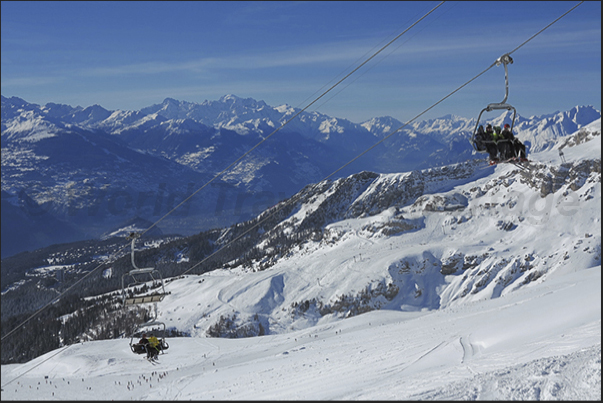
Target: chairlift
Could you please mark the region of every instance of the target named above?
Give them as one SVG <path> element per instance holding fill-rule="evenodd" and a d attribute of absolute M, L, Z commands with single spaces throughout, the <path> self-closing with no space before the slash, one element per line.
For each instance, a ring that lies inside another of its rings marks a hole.
<path fill-rule="evenodd" d="M 154 323 L 148 323 L 138 326 L 136 331 L 131 336 L 129 343 L 131 351 L 136 354 L 147 354 L 147 346 L 138 342 L 141 340 L 143 334 L 153 334 L 159 341 L 158 349 L 161 354 L 170 347 L 165 339 L 166 335 L 166 328 L 164 323 L 160 322 L 156 322 Z"/>
<path fill-rule="evenodd" d="M 159 347 L 161 352 L 170 347 L 165 340 L 166 328 L 165 323 L 157 320 L 157 302 L 161 302 L 166 295 L 164 282 L 160 272 L 155 267 L 143 268 L 139 268 L 135 262 L 135 240 L 141 235 L 133 232 L 129 237 L 131 240 L 131 261 L 133 269 L 122 275 L 122 303 L 124 308 L 128 306 L 152 303 L 154 308 L 152 317 L 149 321 L 137 326 L 130 339 L 130 347 L 132 351 L 137 354 L 146 353 L 146 348 L 138 343 L 134 338 L 139 338 L 144 333 L 143 330 L 148 328 L 152 332 L 155 328 L 159 333 L 158 338 L 160 342 Z M 156 292 L 146 295 L 135 295 L 137 285 L 141 286 L 150 281 L 153 286 L 160 285 L 160 292 Z M 132 296 L 128 296 L 128 291 L 132 291 Z M 128 281 L 126 285 L 126 278 Z"/>
<path fill-rule="evenodd" d="M 508 70 L 507 65 L 513 63 L 513 60 L 509 54 L 504 54 L 496 60 L 496 65 L 504 64 L 505 74 L 505 95 L 502 102 L 489 104 L 483 109 L 481 111 L 479 115 L 470 141 L 475 151 L 482 153 L 487 153 L 487 149 L 484 143 L 489 141 L 481 139 L 477 139 L 476 136 L 482 115 L 485 112 L 489 112 L 497 110 L 506 110 L 513 111 L 513 116 L 510 129 L 512 133 L 516 117 L 516 108 L 507 103 L 509 85 L 508 80 Z"/>

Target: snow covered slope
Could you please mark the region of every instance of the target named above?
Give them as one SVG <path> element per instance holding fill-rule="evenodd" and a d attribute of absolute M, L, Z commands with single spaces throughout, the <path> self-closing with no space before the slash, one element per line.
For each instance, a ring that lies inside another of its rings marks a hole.
<path fill-rule="evenodd" d="M 543 283 L 511 293 L 502 298 L 483 300 L 439 310 L 408 313 L 386 310 L 372 312 L 342 321 L 277 335 L 240 339 L 177 338 L 169 340 L 170 347 L 154 365 L 130 352 L 127 340 L 98 341 L 69 346 L 49 353 L 28 363 L 2 366 L 2 400 L 303 400 L 358 399 L 391 400 L 405 399 L 420 400 L 600 400 L 601 396 L 601 271 L 599 267 L 567 272 Z"/>
<path fill-rule="evenodd" d="M 165 288 L 171 293 L 158 305 L 159 319 L 192 337 L 169 339 L 170 347 L 155 366 L 130 352 L 127 339 L 88 342 L 59 349 L 24 364 L 2 365 L 2 399 L 120 399 L 258 399 L 522 399 L 596 400 L 601 398 L 601 132 L 600 119 L 550 150 L 531 155 L 532 161 L 525 169 L 509 164 L 492 167 L 470 163 L 399 174 L 363 174 L 308 186 L 286 218 L 256 246 L 265 256 L 249 264 L 170 279 Z M 292 248 L 278 252 L 278 233 L 301 233 L 316 223 L 324 223 L 323 233 L 310 233 Z"/>

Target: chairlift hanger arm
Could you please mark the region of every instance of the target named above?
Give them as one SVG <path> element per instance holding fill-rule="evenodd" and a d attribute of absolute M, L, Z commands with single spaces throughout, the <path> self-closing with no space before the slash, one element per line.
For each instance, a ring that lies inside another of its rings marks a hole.
<path fill-rule="evenodd" d="M 134 269 L 139 270 L 146 270 L 140 268 L 136 266 L 135 261 L 134 255 L 135 253 L 135 243 L 136 239 L 140 237 L 140 233 L 131 233 L 129 237 L 130 239 L 131 237 L 131 262 Z"/>
<path fill-rule="evenodd" d="M 498 67 L 501 63 L 502 64 L 504 65 L 505 73 L 505 96 L 503 100 L 500 104 L 505 104 L 507 100 L 508 96 L 509 83 L 508 78 L 508 70 L 507 65 L 513 63 L 513 60 L 509 54 L 507 53 L 498 58 L 495 63 Z"/>

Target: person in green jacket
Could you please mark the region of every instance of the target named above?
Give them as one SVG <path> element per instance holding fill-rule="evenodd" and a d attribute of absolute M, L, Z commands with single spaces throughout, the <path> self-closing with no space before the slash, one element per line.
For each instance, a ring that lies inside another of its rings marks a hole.
<path fill-rule="evenodd" d="M 148 338 L 147 353 L 147 358 L 152 359 L 153 359 L 158 355 L 159 351 L 159 345 L 160 343 L 156 336 L 152 335 Z"/>

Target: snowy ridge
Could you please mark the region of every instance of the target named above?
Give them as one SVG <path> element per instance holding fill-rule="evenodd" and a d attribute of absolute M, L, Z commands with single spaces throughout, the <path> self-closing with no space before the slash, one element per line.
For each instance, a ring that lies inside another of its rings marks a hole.
<path fill-rule="evenodd" d="M 171 328 L 188 333 L 192 337 L 169 339 L 170 347 L 154 367 L 130 352 L 127 339 L 85 342 L 53 351 L 24 364 L 2 366 L 2 399 L 130 399 L 141 400 L 174 399 L 341 399 L 598 400 L 601 396 L 601 212 L 601 127 L 598 119 L 547 151 L 532 154 L 530 163 L 524 169 L 511 164 L 489 167 L 481 160 L 397 174 L 359 173 L 345 178 L 308 185 L 296 197 L 280 202 L 275 225 L 259 229 L 254 239 L 262 257 L 242 265 L 236 261 L 220 270 L 170 279 L 165 288 L 170 294 L 158 305 L 159 318 Z M 220 243 L 236 236 L 236 226 L 224 231 Z M 289 244 L 284 241 L 297 236 L 300 242 Z M 266 218 L 273 212 L 270 208 L 258 217 Z"/>
<path fill-rule="evenodd" d="M 58 129 L 56 126 L 46 121 L 40 116 L 36 116 L 33 111 L 25 111 L 18 117 L 7 122 L 3 122 L 2 134 L 3 142 L 6 140 L 32 142 L 36 142 L 46 138 L 50 138 L 55 136 Z"/>
<path fill-rule="evenodd" d="M 46 117 L 88 129 L 102 129 L 114 135 L 136 128 L 150 130 L 152 121 L 157 126 L 166 121 L 174 122 L 165 131 L 182 130 L 177 122 L 195 121 L 199 124 L 216 129 L 226 128 L 242 134 L 271 131 L 283 124 L 300 109 L 284 105 L 273 107 L 251 98 L 240 98 L 234 95 L 225 95 L 218 100 L 195 103 L 166 98 L 163 103 L 150 106 L 137 111 L 108 111 L 97 104 L 86 108 L 50 103 L 42 107 L 15 97 L 9 98 L 2 97 L 3 112 L 3 124 L 20 115 L 22 111 L 36 112 Z M 303 133 L 307 137 L 326 143 L 333 134 L 347 133 L 347 141 L 366 141 L 374 136 L 380 138 L 401 127 L 403 123 L 389 116 L 373 118 L 360 124 L 314 112 L 302 112 L 298 118 L 288 123 L 286 131 Z M 600 112 L 589 106 L 577 106 L 569 111 L 525 118 L 518 113 L 515 131 L 516 136 L 532 143 L 532 151 L 537 152 L 546 149 L 556 138 L 570 134 L 600 117 Z M 411 123 L 404 131 L 414 135 L 419 134 L 432 136 L 448 143 L 451 139 L 460 135 L 467 138 L 472 133 L 476 123 L 474 118 L 469 119 L 453 115 L 447 115 L 440 118 Z M 508 111 L 499 116 L 488 116 L 490 122 L 500 126 L 511 121 L 512 114 Z"/>
<path fill-rule="evenodd" d="M 551 149 L 556 143 L 562 132 L 569 133 L 573 133 L 579 130 L 583 126 L 580 122 L 589 121 L 593 121 L 601 117 L 592 109 L 574 107 L 569 111 L 534 117 L 526 119 L 519 118 L 517 124 L 517 132 L 522 134 L 521 140 L 530 141 L 532 151 L 541 151 Z M 537 126 L 532 123 L 538 121 Z"/>

